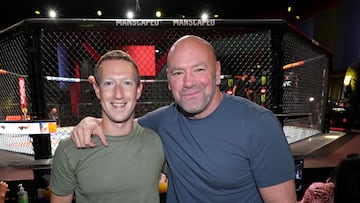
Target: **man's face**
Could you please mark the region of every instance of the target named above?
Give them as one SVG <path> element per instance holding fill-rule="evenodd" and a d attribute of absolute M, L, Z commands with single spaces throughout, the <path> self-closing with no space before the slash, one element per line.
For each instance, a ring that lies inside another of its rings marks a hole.
<path fill-rule="evenodd" d="M 186 112 L 193 115 L 196 118 L 202 118 L 212 112 L 215 107 L 212 103 L 212 101 L 216 91 L 216 85 L 220 84 L 220 64 L 216 62 L 216 59 L 210 55 L 211 51 L 206 47 L 194 44 L 190 45 L 185 43 L 185 45 L 177 48 L 176 51 L 172 52 L 168 59 L 168 70 L 167 74 L 168 78 L 168 86 L 171 91 L 175 100 L 182 108 Z"/>
<path fill-rule="evenodd" d="M 123 60 L 107 60 L 102 63 L 99 72 L 99 79 L 98 84 L 93 84 L 94 89 L 98 98 L 100 99 L 102 107 L 102 117 L 104 121 L 108 121 L 118 123 L 122 123 L 128 121 L 134 117 L 134 111 L 137 99 L 141 96 L 142 85 L 137 85 L 136 81 L 137 77 L 135 68 L 133 67 L 131 63 Z"/>

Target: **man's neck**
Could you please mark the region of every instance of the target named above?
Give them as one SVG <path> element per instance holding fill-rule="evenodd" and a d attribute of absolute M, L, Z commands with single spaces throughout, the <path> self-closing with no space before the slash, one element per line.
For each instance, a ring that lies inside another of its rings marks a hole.
<path fill-rule="evenodd" d="M 106 119 L 102 119 L 102 127 L 105 135 L 118 136 L 125 136 L 131 133 L 134 124 L 133 119 L 130 119 L 126 122 L 120 123 L 116 123 Z"/>
<path fill-rule="evenodd" d="M 191 119 L 202 119 L 208 116 L 213 113 L 220 104 L 222 100 L 224 95 L 220 91 L 216 91 L 216 92 L 212 101 L 206 109 L 202 112 L 195 114 L 190 114 L 186 112 L 183 112 L 183 114 L 187 117 Z"/>

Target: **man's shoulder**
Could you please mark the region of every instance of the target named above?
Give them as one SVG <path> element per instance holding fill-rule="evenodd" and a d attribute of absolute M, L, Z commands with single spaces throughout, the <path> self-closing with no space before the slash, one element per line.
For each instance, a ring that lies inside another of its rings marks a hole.
<path fill-rule="evenodd" d="M 157 109 L 156 109 L 152 112 L 165 112 L 170 111 L 177 108 L 177 104 L 173 102 L 174 103 L 167 104 L 169 105 L 162 106 Z"/>
<path fill-rule="evenodd" d="M 162 148 L 161 140 L 159 134 L 157 133 L 153 130 L 149 128 L 141 126 L 142 125 L 136 125 L 134 129 L 135 131 L 133 132 L 137 135 L 135 136 L 140 138 L 138 139 L 141 139 L 143 143 L 148 143 L 150 147 L 151 146 L 153 147 L 158 146 Z"/>
<path fill-rule="evenodd" d="M 70 137 L 68 137 L 59 141 L 57 146 L 56 147 L 54 155 L 54 160 L 62 159 L 63 157 L 70 157 L 74 158 L 73 154 L 74 155 L 79 152 L 76 151 L 82 152 L 80 151 L 88 151 L 86 150 L 78 150 L 74 143 Z M 62 158 L 60 158 L 61 156 Z"/>
<path fill-rule="evenodd" d="M 159 133 L 157 133 L 153 130 L 147 127 L 142 126 L 138 124 L 135 124 L 134 127 L 135 133 L 140 134 L 138 135 L 143 135 L 148 137 L 150 136 L 158 138 L 159 137 L 158 134 Z"/>
<path fill-rule="evenodd" d="M 226 94 L 224 94 L 225 96 L 225 102 L 227 102 L 227 105 L 230 105 L 230 107 L 236 106 L 237 107 L 242 107 L 258 109 L 265 109 L 252 101 L 248 99 L 243 97 L 230 95 Z"/>
<path fill-rule="evenodd" d="M 56 148 L 63 149 L 77 149 L 74 143 L 71 138 L 72 137 L 67 137 L 59 141 L 58 147 Z"/>
<path fill-rule="evenodd" d="M 226 95 L 225 98 L 225 108 L 226 108 L 234 112 L 234 113 L 249 114 L 258 116 L 260 114 L 269 114 L 273 113 L 268 109 L 255 103 L 255 102 L 249 100 L 243 97 L 228 95 Z"/>
<path fill-rule="evenodd" d="M 160 107 L 150 112 L 149 112 L 143 116 L 137 119 L 141 124 L 141 121 L 145 119 L 145 120 L 149 118 L 153 119 L 156 118 L 163 118 L 170 114 L 171 112 L 176 111 L 177 111 L 178 106 L 174 103 L 171 103 L 171 104 L 163 106 Z M 172 113 L 171 115 L 173 115 Z"/>

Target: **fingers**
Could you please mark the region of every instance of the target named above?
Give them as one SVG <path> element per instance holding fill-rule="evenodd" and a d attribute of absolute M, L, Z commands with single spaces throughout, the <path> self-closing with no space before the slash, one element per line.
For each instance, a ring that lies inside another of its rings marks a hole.
<path fill-rule="evenodd" d="M 108 146 L 110 144 L 108 144 L 105 136 L 103 132 L 103 131 L 99 125 L 94 132 L 95 133 L 94 135 L 98 136 L 101 142 L 104 146 Z"/>
<path fill-rule="evenodd" d="M 71 137 L 77 148 L 88 148 L 95 147 L 96 143 L 92 141 L 92 136 L 95 135 L 99 137 L 101 141 L 104 146 L 108 146 L 104 133 L 101 126 L 101 119 L 99 119 L 91 117 L 87 117 L 80 121 L 80 123 L 76 126 L 75 126 L 71 133 Z"/>
<path fill-rule="evenodd" d="M 86 148 L 95 147 L 96 145 L 92 140 L 91 138 L 93 129 L 97 128 L 96 127 L 96 125 L 91 125 L 92 121 L 93 118 L 92 118 L 87 117 L 80 121 L 80 123 L 76 126 L 74 127 L 71 133 L 71 137 L 77 148 Z"/>
<path fill-rule="evenodd" d="M 327 195 L 327 191 L 321 188 L 318 188 L 314 189 L 314 194 L 317 196 L 322 196 Z"/>
<path fill-rule="evenodd" d="M 91 75 L 88 77 L 88 81 L 91 85 L 96 83 L 95 77 Z"/>
<path fill-rule="evenodd" d="M 92 141 L 91 137 L 92 133 L 90 132 L 92 131 L 87 128 L 82 126 L 77 126 L 72 130 L 71 135 L 71 137 L 77 148 L 89 148 L 94 147 L 97 145 Z"/>
<path fill-rule="evenodd" d="M 167 176 L 165 174 L 161 173 L 160 176 L 159 183 L 166 183 L 167 181 Z"/>
<path fill-rule="evenodd" d="M 9 191 L 8 186 L 8 184 L 6 182 L 2 181 L 0 181 L 0 193 L 5 193 Z"/>

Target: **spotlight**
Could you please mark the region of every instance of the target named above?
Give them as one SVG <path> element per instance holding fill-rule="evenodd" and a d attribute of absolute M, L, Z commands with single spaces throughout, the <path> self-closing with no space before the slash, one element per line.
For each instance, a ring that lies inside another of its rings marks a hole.
<path fill-rule="evenodd" d="M 57 14 L 55 10 L 50 10 L 48 15 L 49 15 L 50 18 L 56 18 L 57 16 Z"/>
<path fill-rule="evenodd" d="M 201 16 L 202 21 L 203 20 L 207 20 L 209 18 L 207 13 L 203 13 Z"/>
<path fill-rule="evenodd" d="M 162 15 L 161 11 L 156 11 L 155 16 L 156 14 L 156 17 L 160 18 Z"/>
<path fill-rule="evenodd" d="M 127 16 L 128 19 L 133 19 L 134 17 L 134 12 L 130 11 L 128 11 L 126 16 Z"/>

